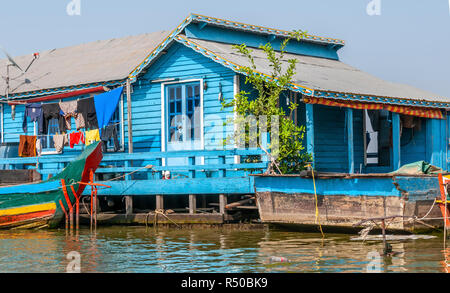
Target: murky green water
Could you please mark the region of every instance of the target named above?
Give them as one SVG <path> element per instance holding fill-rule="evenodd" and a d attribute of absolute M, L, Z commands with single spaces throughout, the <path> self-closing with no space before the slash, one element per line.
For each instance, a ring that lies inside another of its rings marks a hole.
<path fill-rule="evenodd" d="M 382 250 L 382 242 L 356 242 L 348 240 L 354 235 L 327 234 L 323 246 L 320 234 L 310 234 L 270 230 L 241 231 L 210 229 L 188 230 L 143 228 L 139 227 L 113 227 L 98 229 L 95 235 L 88 230 L 81 230 L 78 239 L 74 236 L 66 236 L 65 231 L 0 231 L 0 272 L 65 272 L 69 262 L 66 255 L 72 251 L 80 252 L 81 260 L 81 272 L 168 273 L 172 272 L 183 273 L 210 272 L 221 273 L 294 272 L 366 272 L 368 266 L 372 267 L 369 253 Z M 382 258 L 379 267 L 382 272 L 445 272 L 443 241 L 440 237 L 432 240 L 399 241 L 391 242 L 394 251 L 401 254 L 391 258 Z"/>

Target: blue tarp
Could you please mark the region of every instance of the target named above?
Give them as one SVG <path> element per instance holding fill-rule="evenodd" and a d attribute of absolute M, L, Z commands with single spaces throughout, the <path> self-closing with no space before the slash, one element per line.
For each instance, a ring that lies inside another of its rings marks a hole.
<path fill-rule="evenodd" d="M 108 125 L 110 120 L 116 109 L 121 95 L 123 91 L 123 87 L 120 87 L 108 92 L 98 95 L 94 97 L 95 108 L 97 116 L 98 124 L 100 131 L 106 126 Z"/>

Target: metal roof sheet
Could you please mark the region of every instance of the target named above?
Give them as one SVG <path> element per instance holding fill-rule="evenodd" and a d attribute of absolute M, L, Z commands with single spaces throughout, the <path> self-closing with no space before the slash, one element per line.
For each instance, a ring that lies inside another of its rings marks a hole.
<path fill-rule="evenodd" d="M 168 31 L 157 32 L 121 38 L 92 42 L 70 47 L 45 51 L 40 53 L 40 57 L 33 64 L 27 73 L 23 74 L 15 67 L 10 67 L 10 75 L 12 79 L 10 83 L 10 94 L 12 94 L 77 85 L 126 79 L 132 69 L 139 65 L 148 55 L 152 51 L 169 35 Z M 33 58 L 32 54 L 13 58 L 21 68 L 25 69 Z M 0 75 L 6 77 L 6 65 L 10 62 L 5 59 L 0 59 Z M 0 96 L 4 96 L 6 91 L 6 81 L 0 77 Z"/>
<path fill-rule="evenodd" d="M 395 83 L 383 80 L 340 61 L 314 57 L 286 53 L 282 61 L 283 69 L 287 68 L 289 59 L 295 59 L 298 61 L 295 75 L 293 78 L 293 82 L 298 85 L 318 91 L 322 91 L 384 97 L 443 103 L 450 103 L 450 98 L 431 93 L 405 84 Z M 249 60 L 232 47 L 233 45 L 197 39 L 188 39 L 190 41 L 222 58 L 239 66 L 250 66 Z M 258 48 L 250 48 L 258 71 L 270 76 L 272 69 L 264 51 Z"/>

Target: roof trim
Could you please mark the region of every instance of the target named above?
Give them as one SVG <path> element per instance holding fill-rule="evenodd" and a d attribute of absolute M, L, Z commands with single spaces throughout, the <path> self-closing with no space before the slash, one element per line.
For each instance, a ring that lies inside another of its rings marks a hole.
<path fill-rule="evenodd" d="M 236 22 L 195 14 L 191 14 L 165 38 L 161 44 L 150 53 L 136 68 L 132 70 L 128 77 L 131 82 L 135 82 L 137 77 L 170 43 L 190 24 L 194 21 L 200 22 L 204 22 L 217 25 L 222 26 L 259 33 L 265 33 L 285 37 L 289 36 L 291 32 L 252 25 Z M 319 37 L 311 35 L 307 35 L 303 40 L 336 45 L 342 45 L 346 44 L 343 40 Z"/>
<path fill-rule="evenodd" d="M 190 14 L 186 19 L 166 37 L 161 44 L 152 51 L 134 70 L 129 74 L 128 78 L 131 82 L 135 82 L 139 74 L 158 56 L 174 39 L 181 31 L 183 31 L 186 26 L 191 23 L 192 19 L 193 18 Z"/>
<path fill-rule="evenodd" d="M 287 31 L 283 30 L 254 25 L 221 19 L 202 15 L 198 14 L 191 14 L 190 17 L 195 21 L 199 21 L 221 26 L 248 31 L 259 33 L 263 33 L 270 34 L 282 37 L 289 37 L 292 32 Z M 307 41 L 317 42 L 327 44 L 331 44 L 345 46 L 345 41 L 343 40 L 323 37 L 312 35 L 307 34 L 302 40 Z"/>
<path fill-rule="evenodd" d="M 330 91 L 316 90 L 315 91 L 314 97 L 319 98 L 336 99 L 352 101 L 369 102 L 373 103 L 390 104 L 408 106 L 422 107 L 433 108 L 446 108 L 450 107 L 450 103 L 438 102 L 419 100 L 414 100 L 406 98 L 401 98 L 382 96 L 368 95 L 352 93 L 334 92 Z"/>
<path fill-rule="evenodd" d="M 27 92 L 16 94 L 9 94 L 10 100 L 14 100 L 27 98 L 46 95 L 51 95 L 69 92 L 76 90 L 90 89 L 102 86 L 110 87 L 124 84 L 126 80 L 117 80 L 113 81 L 99 82 L 94 83 L 78 85 L 58 88 L 38 90 L 37 91 Z M 1 98 L 0 100 L 6 100 L 6 96 L 0 96 Z"/>

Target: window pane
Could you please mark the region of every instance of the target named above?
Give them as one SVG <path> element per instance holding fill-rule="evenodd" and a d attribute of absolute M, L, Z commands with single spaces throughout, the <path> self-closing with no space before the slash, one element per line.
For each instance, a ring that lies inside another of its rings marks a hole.
<path fill-rule="evenodd" d="M 175 88 L 169 88 L 169 98 L 170 100 L 174 100 L 175 98 Z"/>
<path fill-rule="evenodd" d="M 195 87 L 195 97 L 198 97 L 199 99 L 200 95 L 200 86 L 198 85 L 196 86 Z"/>
<path fill-rule="evenodd" d="M 43 141 L 43 148 L 54 148 L 54 146 L 53 135 L 59 133 L 59 124 L 57 119 L 52 119 L 49 121 L 48 130 L 48 137 L 47 139 Z"/>

